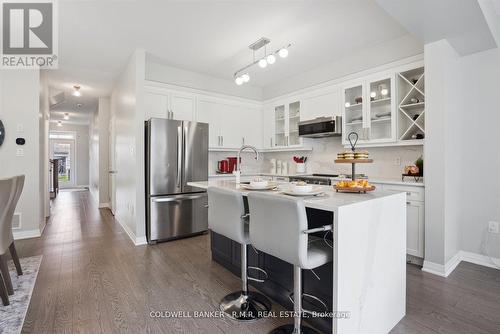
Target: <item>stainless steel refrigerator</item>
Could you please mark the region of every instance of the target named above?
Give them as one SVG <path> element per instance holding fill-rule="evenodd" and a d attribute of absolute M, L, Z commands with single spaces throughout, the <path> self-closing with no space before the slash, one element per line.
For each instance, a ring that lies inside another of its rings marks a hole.
<path fill-rule="evenodd" d="M 145 123 L 146 145 L 146 205 L 147 237 L 150 244 L 160 241 L 183 237 L 203 232 L 208 229 L 208 205 L 207 194 L 205 190 L 186 185 L 191 181 L 208 181 L 208 145 L 209 125 L 204 123 L 153 118 Z"/>

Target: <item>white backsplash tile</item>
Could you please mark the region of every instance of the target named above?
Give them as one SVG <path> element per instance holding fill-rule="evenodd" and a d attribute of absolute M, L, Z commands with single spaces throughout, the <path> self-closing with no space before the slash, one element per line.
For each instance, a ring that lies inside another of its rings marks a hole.
<path fill-rule="evenodd" d="M 293 161 L 293 156 L 307 156 L 307 173 L 324 173 L 347 174 L 351 173 L 351 165 L 335 164 L 334 162 L 337 153 L 345 150 L 339 137 L 328 137 L 330 138 L 312 139 L 305 138 L 304 141 L 305 146 L 314 148 L 312 151 L 270 152 L 261 154 L 258 162 L 254 158 L 254 153 L 246 152 L 242 154 L 242 173 L 269 173 L 271 166 L 270 159 L 275 159 L 289 162 L 289 174 L 295 174 L 295 164 Z M 400 179 L 405 165 L 413 164 L 419 157 L 423 155 L 423 146 L 405 146 L 403 147 L 380 147 L 366 148 L 370 153 L 370 157 L 374 160 L 374 164 L 368 164 L 358 165 L 356 172 L 366 174 L 370 177 L 375 178 L 383 178 Z M 225 159 L 230 156 L 236 156 L 235 152 L 210 152 L 209 157 L 209 174 L 215 174 L 218 160 Z M 401 162 L 400 166 L 395 164 L 397 157 Z"/>

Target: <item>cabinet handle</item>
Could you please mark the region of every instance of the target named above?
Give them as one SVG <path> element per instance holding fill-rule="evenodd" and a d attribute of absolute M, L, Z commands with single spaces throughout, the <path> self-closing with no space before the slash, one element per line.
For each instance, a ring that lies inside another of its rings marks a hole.
<path fill-rule="evenodd" d="M 285 136 L 286 140 L 286 146 L 289 146 L 289 136 Z"/>
<path fill-rule="evenodd" d="M 273 147 L 273 139 L 274 138 L 270 137 L 270 146 Z"/>
<path fill-rule="evenodd" d="M 218 146 L 221 146 L 221 139 L 219 134 L 218 139 Z"/>
<path fill-rule="evenodd" d="M 171 109 L 171 119 L 174 119 L 174 113 Z"/>
<path fill-rule="evenodd" d="M 221 140 L 222 146 L 224 146 L 223 141 L 223 136 L 221 136 Z"/>
<path fill-rule="evenodd" d="M 406 192 L 406 193 L 408 196 L 411 195 L 411 192 Z"/>
<path fill-rule="evenodd" d="M 242 137 L 242 145 L 245 145 L 245 137 Z"/>
<path fill-rule="evenodd" d="M 408 201 L 407 200 L 406 204 L 409 205 L 412 203 Z"/>

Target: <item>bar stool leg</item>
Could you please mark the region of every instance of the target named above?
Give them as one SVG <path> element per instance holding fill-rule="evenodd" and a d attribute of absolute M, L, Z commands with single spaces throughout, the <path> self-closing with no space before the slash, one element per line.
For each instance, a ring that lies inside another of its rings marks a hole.
<path fill-rule="evenodd" d="M 293 294 L 294 302 L 294 325 L 290 324 L 284 325 L 274 329 L 269 333 L 273 334 L 320 334 L 317 331 L 309 327 L 302 325 L 302 288 L 303 284 L 302 279 L 302 269 L 298 266 L 294 266 L 294 296 Z"/>
<path fill-rule="evenodd" d="M 8 295 L 6 287 L 4 283 L 3 277 L 0 271 L 0 296 L 2 300 L 4 306 L 8 306 L 10 304 Z"/>
<path fill-rule="evenodd" d="M 2 273 L 6 288 L 9 295 L 13 295 L 14 293 L 13 287 L 8 267 L 7 263 L 7 259 L 5 254 L 1 255 L 0 256 L 0 270 Z"/>
<path fill-rule="evenodd" d="M 263 317 L 271 310 L 271 303 L 268 298 L 258 292 L 250 291 L 248 289 L 247 262 L 247 245 L 241 244 L 241 270 L 242 290 L 229 294 L 222 299 L 220 303 L 220 309 L 229 317 L 234 320 L 245 322 L 254 321 Z"/>
<path fill-rule="evenodd" d="M 20 263 L 18 255 L 13 241 L 12 243 L 9 247 L 10 252 L 18 275 L 19 276 L 23 275 L 22 269 Z"/>

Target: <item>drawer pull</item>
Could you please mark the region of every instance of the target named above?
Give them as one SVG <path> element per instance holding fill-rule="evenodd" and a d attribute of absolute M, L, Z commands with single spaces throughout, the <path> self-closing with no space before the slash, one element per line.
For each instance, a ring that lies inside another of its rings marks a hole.
<path fill-rule="evenodd" d="M 408 196 L 412 194 L 411 192 L 406 192 L 406 193 Z"/>
<path fill-rule="evenodd" d="M 406 204 L 409 205 L 412 203 L 408 201 L 407 200 Z"/>

